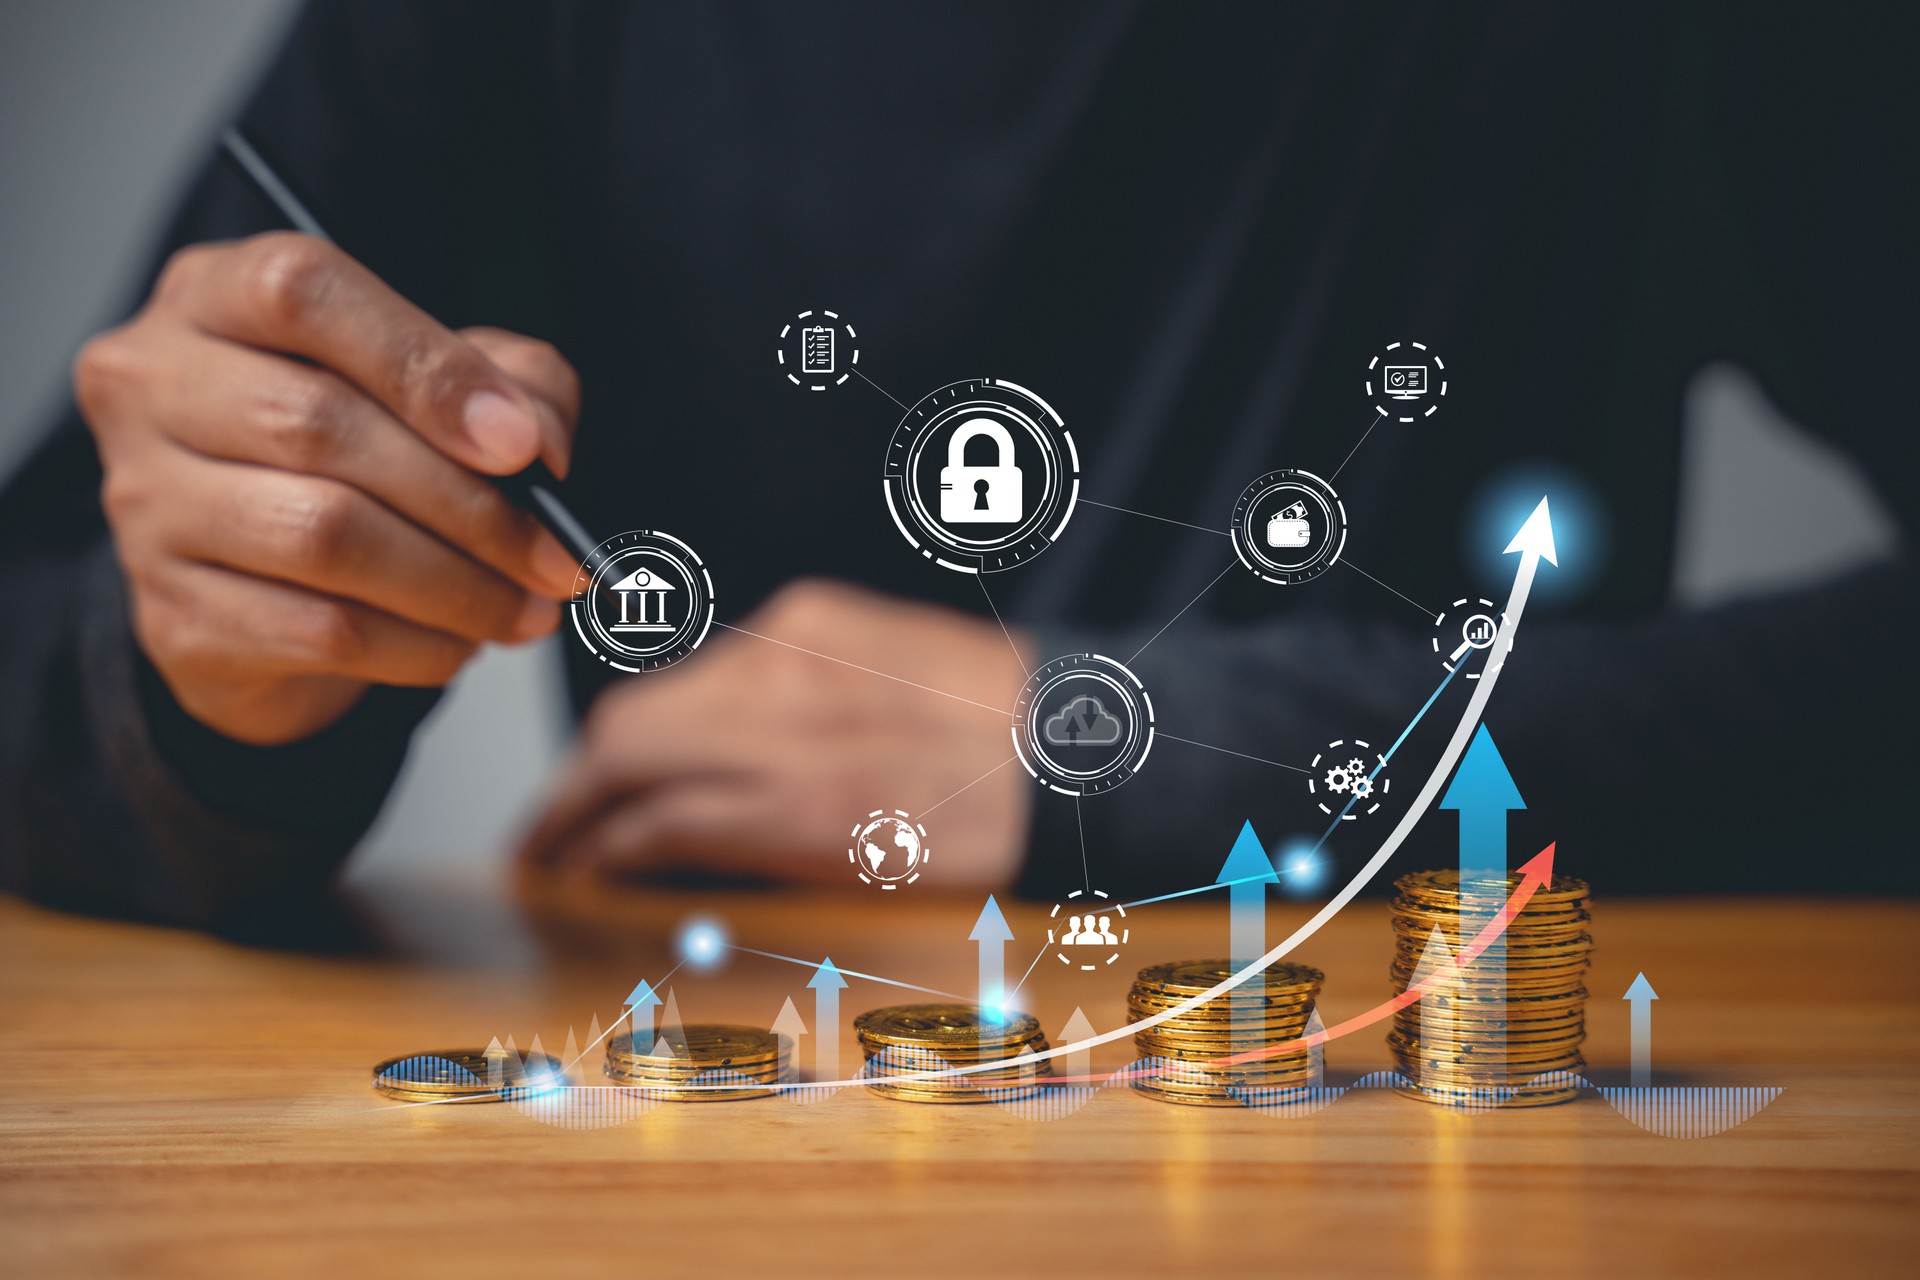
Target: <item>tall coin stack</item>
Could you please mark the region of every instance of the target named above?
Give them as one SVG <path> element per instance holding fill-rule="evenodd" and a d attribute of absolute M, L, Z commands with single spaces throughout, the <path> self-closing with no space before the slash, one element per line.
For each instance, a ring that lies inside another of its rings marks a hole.
<path fill-rule="evenodd" d="M 1324 978 L 1322 971 L 1306 965 L 1279 963 L 1227 994 L 1134 1035 L 1136 1046 L 1144 1056 L 1169 1060 L 1161 1070 L 1140 1072 L 1131 1081 L 1137 1090 L 1164 1101 L 1192 1105 L 1240 1105 L 1252 1096 L 1267 1099 L 1272 1091 L 1319 1084 L 1312 1055 L 1306 1048 L 1233 1066 L 1207 1067 L 1199 1065 L 1298 1039 L 1305 1031 Z M 1128 1021 L 1136 1022 L 1175 1007 L 1228 979 L 1238 968 L 1226 960 L 1199 960 L 1152 965 L 1139 971 L 1128 997 Z"/>
<path fill-rule="evenodd" d="M 793 1081 L 791 1039 L 763 1029 L 731 1025 L 694 1025 L 662 1029 L 645 1051 L 638 1050 L 630 1033 L 608 1040 L 604 1075 L 616 1085 L 640 1087 L 658 1099 L 688 1102 L 712 1102 L 769 1096 L 773 1090 L 765 1086 Z"/>
<path fill-rule="evenodd" d="M 1402 1075 L 1412 1083 L 1399 1091 L 1430 1101 L 1459 1106 L 1548 1105 L 1576 1098 L 1579 1089 L 1565 1076 L 1583 1068 L 1585 978 L 1592 946 L 1589 885 L 1572 877 L 1558 876 L 1535 892 L 1504 932 L 1504 985 L 1495 967 L 1498 950 L 1478 956 L 1455 975 L 1445 963 L 1468 945 L 1522 882 L 1518 874 L 1469 879 L 1465 913 L 1458 870 L 1413 872 L 1398 878 L 1391 916 L 1397 948 L 1390 972 L 1396 994 L 1423 978 L 1422 964 L 1447 976 L 1418 1001 L 1395 1014 L 1388 1041 Z M 1436 929 L 1446 948 L 1432 944 Z"/>
<path fill-rule="evenodd" d="M 854 1020 L 855 1031 L 866 1058 L 869 1083 L 875 1093 L 901 1100 L 930 1103 L 965 1103 L 1014 1100 L 1035 1095 L 1051 1072 L 1050 1060 L 1021 1062 L 1022 1054 L 1047 1052 L 1049 1045 L 1038 1021 L 1025 1013 L 1008 1012 L 999 1020 L 984 1020 L 979 1005 L 923 1004 L 889 1007 L 864 1013 Z M 889 1082 L 888 1077 L 904 1077 L 993 1062 L 1009 1064 L 956 1076 Z"/>

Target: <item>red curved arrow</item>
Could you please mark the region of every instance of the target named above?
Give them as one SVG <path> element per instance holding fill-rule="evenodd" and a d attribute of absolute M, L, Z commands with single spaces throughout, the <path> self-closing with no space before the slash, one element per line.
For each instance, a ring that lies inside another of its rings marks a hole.
<path fill-rule="evenodd" d="M 1411 986 L 1388 1001 L 1364 1013 L 1316 1033 L 1220 1059 L 1166 1067 L 1162 1071 L 1225 1068 L 1297 1052 L 1326 1043 L 1381 1021 L 1417 1002 L 1430 988 L 1450 980 L 1498 939 L 1539 889 L 1551 881 L 1557 841 L 1518 868 L 1523 879 L 1506 902 L 1464 949 L 1455 956 L 1451 969 L 1432 974 L 1423 983 Z M 1059 1084 L 1095 1081 L 1106 1078 L 1091 1075 L 1083 1077 L 1056 1077 L 1051 1083 Z"/>
<path fill-rule="evenodd" d="M 1431 987 L 1449 981 L 1496 941 L 1540 888 L 1551 881 L 1556 841 L 1520 867 L 1522 881 L 1504 905 L 1454 959 L 1451 970 L 1430 975 L 1422 984 L 1414 985 L 1372 1010 L 1316 1033 L 1199 1065 L 1223 1068 L 1297 1052 L 1328 1042 L 1384 1019 L 1416 1003 Z"/>

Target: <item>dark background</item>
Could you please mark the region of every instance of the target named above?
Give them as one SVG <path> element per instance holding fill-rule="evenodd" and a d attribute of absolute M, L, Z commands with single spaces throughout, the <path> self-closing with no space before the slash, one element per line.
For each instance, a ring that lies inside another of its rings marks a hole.
<path fill-rule="evenodd" d="M 0 354 L 0 469 L 11 470 L 61 394 L 71 353 L 88 333 L 119 315 L 171 201 L 201 158 L 212 131 L 254 79 L 293 11 L 283 0 L 182 0 L 159 6 L 124 0 L 83 0 L 75 3 L 8 6 L 0 25 Z M 1824 576 L 1893 548 L 1893 526 L 1853 466 L 1786 420 L 1742 369 L 1719 364 L 1702 370 L 1688 387 L 1679 486 L 1680 536 L 1671 571 L 1672 603 L 1682 606 L 1712 603 Z M 355 865 L 491 859 L 528 805 L 564 739 L 566 719 L 552 642 L 530 652 L 492 653 L 464 677 L 418 741 L 400 790 Z M 862 367 L 909 402 L 934 385 L 887 357 L 919 343 L 862 318 Z M 872 388 L 854 381 L 827 394 L 832 414 L 862 432 L 883 432 L 899 411 Z M 1392 582 L 1424 605 L 1442 606 L 1457 583 Z M 742 362 L 764 357 L 770 379 L 774 316 L 762 343 L 742 350 Z M 1458 418 L 1468 411 L 1457 384 L 1443 413 Z M 1605 521 L 1630 534 L 1633 512 L 1605 512 Z M 1784 762 L 1788 771 L 1816 786 L 1810 763 Z M 1052 397 L 1058 392 L 1036 375 L 1027 380 Z"/>

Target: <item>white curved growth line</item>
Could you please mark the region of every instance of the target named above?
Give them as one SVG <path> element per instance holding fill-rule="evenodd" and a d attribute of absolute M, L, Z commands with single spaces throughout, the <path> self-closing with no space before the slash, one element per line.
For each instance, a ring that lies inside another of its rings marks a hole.
<path fill-rule="evenodd" d="M 1265 954 L 1215 986 L 1168 1009 L 1110 1031 L 1041 1052 L 940 1070 L 884 1077 L 887 1083 L 911 1083 L 1006 1069 L 1009 1065 L 1035 1063 L 1088 1050 L 1167 1022 L 1225 994 L 1281 960 L 1343 909 L 1383 868 L 1427 810 L 1465 748 L 1498 681 L 1499 669 L 1487 671 L 1478 683 L 1459 724 L 1418 795 L 1375 854 L 1334 898 L 1297 930 Z M 1540 557 L 1557 564 L 1547 501 L 1544 497 L 1505 551 L 1519 551 L 1522 557 L 1495 644 L 1508 653 L 1521 619 Z M 774 1090 L 814 1090 L 872 1084 L 870 1078 L 768 1086 Z M 680 1089 L 719 1088 L 732 1086 L 689 1084 Z"/>

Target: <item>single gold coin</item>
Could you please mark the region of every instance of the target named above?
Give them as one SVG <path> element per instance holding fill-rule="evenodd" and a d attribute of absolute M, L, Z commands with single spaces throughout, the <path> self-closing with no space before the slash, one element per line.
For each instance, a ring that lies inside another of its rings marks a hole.
<path fill-rule="evenodd" d="M 1431 918 L 1396 913 L 1392 920 L 1392 927 L 1404 946 L 1417 952 L 1424 951 L 1433 932 L 1438 930 L 1450 949 L 1457 953 L 1470 945 L 1479 934 L 1484 924 L 1465 931 Z M 1523 946 L 1555 942 L 1576 942 L 1589 936 L 1591 917 L 1576 915 L 1519 932 L 1509 928 L 1502 936 L 1508 951 Z"/>
<path fill-rule="evenodd" d="M 673 1086 L 696 1082 L 730 1081 L 751 1082 L 774 1082 L 789 1078 L 793 1075 L 791 1067 L 784 1063 L 747 1070 L 738 1068 L 716 1068 L 698 1072 L 660 1072 L 631 1068 L 615 1062 L 606 1062 L 602 1068 L 609 1078 L 617 1077 L 627 1083 L 646 1083 Z"/>
<path fill-rule="evenodd" d="M 1422 893 L 1439 897 L 1458 897 L 1461 881 L 1458 868 L 1409 872 L 1396 879 L 1395 887 L 1406 893 Z M 1586 882 L 1572 876 L 1555 875 L 1548 884 L 1535 890 L 1532 901 L 1557 901 L 1590 896 L 1590 887 Z M 1524 878 L 1517 871 L 1501 876 L 1473 878 L 1472 883 L 1486 883 L 1505 890 L 1507 895 L 1520 886 Z"/>
<path fill-rule="evenodd" d="M 1234 976 L 1241 969 L 1225 958 L 1172 962 L 1147 966 L 1138 972 L 1135 983 L 1137 989 L 1187 997 L 1199 994 Z M 1273 965 L 1234 990 L 1260 994 L 1266 998 L 1293 998 L 1304 992 L 1316 992 L 1326 977 L 1321 970 L 1302 964 L 1282 962 Z"/>
<path fill-rule="evenodd" d="M 1144 1017 L 1177 1010 L 1173 1016 L 1180 1021 L 1228 1021 L 1246 1017 L 1260 1018 L 1305 1017 L 1312 1007 L 1316 993 L 1304 992 L 1295 997 L 1262 999 L 1257 991 L 1245 1002 L 1235 1002 L 1230 995 L 1185 1008 L 1187 997 L 1144 990 L 1136 985 L 1128 994 L 1128 1005 Z"/>
<path fill-rule="evenodd" d="M 984 1054 L 952 1048 L 930 1049 L 899 1045 L 881 1045 L 862 1043 L 862 1049 L 868 1061 L 878 1068 L 894 1071 L 939 1071 L 964 1067 L 999 1067 L 1019 1061 L 1030 1050 L 1036 1054 L 1045 1052 L 1049 1046 L 1043 1036 L 1027 1042 Z"/>
<path fill-rule="evenodd" d="M 696 1024 L 665 1029 L 657 1034 L 646 1051 L 637 1051 L 631 1033 L 615 1036 L 608 1041 L 607 1056 L 696 1064 L 703 1069 L 772 1061 L 793 1050 L 792 1039 L 756 1027 L 722 1024 Z"/>
<path fill-rule="evenodd" d="M 1556 1105 L 1576 1100 L 1580 1094 L 1577 1085 L 1538 1090 L 1526 1089 L 1505 1095 L 1497 1095 L 1483 1087 L 1437 1087 L 1430 1089 L 1415 1085 L 1396 1085 L 1393 1092 L 1421 1101 L 1443 1105 L 1496 1105 L 1502 1108 L 1523 1108 Z"/>
<path fill-rule="evenodd" d="M 891 1084 L 873 1081 L 866 1086 L 877 1095 L 901 1101 L 938 1104 L 965 1104 L 1016 1101 L 1035 1096 L 1045 1087 L 1037 1083 L 994 1084 L 981 1087 L 973 1086 L 951 1089 L 929 1089 L 909 1084 Z"/>
<path fill-rule="evenodd" d="M 1283 1038 L 1306 1025 L 1311 1015 L 1311 1006 L 1266 1017 L 1251 1017 L 1244 1019 L 1199 1019 L 1181 1015 L 1145 1027 L 1139 1034 L 1245 1035 L 1263 1039 Z M 1139 1024 L 1154 1015 L 1152 1011 L 1137 1009 L 1129 1005 L 1127 1025 Z"/>

